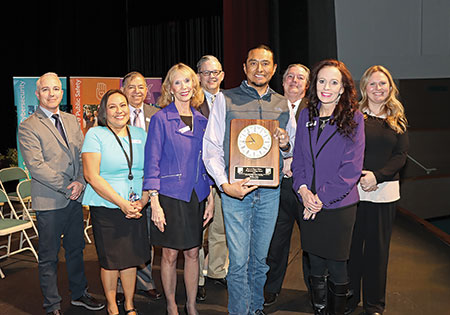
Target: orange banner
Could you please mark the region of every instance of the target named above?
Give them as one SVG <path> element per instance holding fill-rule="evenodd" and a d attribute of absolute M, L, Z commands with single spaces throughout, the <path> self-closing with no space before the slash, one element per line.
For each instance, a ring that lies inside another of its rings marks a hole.
<path fill-rule="evenodd" d="M 120 89 L 120 78 L 94 77 L 70 77 L 70 89 L 72 109 L 72 113 L 76 116 L 78 121 L 80 124 L 84 134 L 86 133 L 89 128 L 97 125 L 97 109 L 102 97 L 110 89 Z"/>

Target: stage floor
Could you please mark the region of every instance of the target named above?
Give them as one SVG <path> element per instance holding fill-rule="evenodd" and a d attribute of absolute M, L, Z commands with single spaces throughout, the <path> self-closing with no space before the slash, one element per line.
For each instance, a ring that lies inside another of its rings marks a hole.
<path fill-rule="evenodd" d="M 447 314 L 450 308 L 450 247 L 414 220 L 399 212 L 396 221 L 392 237 L 387 292 L 387 305 L 386 314 Z M 38 281 L 37 263 L 30 254 L 19 254 L 0 262 L 0 266 L 7 277 L 0 280 L 0 314 L 46 314 L 42 308 L 42 298 Z M 278 298 L 277 303 L 265 309 L 267 314 L 288 315 L 313 313 L 309 305 L 306 289 L 302 277 L 299 232 L 296 226 L 292 238 L 289 264 L 282 291 Z M 218 315 L 227 314 L 227 292 L 225 288 L 206 280 L 207 300 L 198 304 L 199 314 Z M 104 302 L 104 298 L 99 275 L 99 269 L 94 244 L 86 244 L 85 255 L 85 267 L 91 294 Z M 65 272 L 64 251 L 61 249 L 59 268 L 59 288 L 62 299 L 62 311 L 67 315 L 96 314 L 105 314 L 105 310 L 98 312 L 91 312 L 82 308 L 71 306 L 67 280 Z M 134 301 L 141 314 L 165 314 L 165 300 L 151 301 L 137 293 Z M 182 267 L 183 262 L 181 256 L 178 263 L 177 301 L 181 315 L 185 301 Z M 159 262 L 161 250 L 156 249 L 155 253 L 154 276 L 158 286 L 161 290 Z M 363 308 L 359 307 L 353 314 L 360 314 Z"/>

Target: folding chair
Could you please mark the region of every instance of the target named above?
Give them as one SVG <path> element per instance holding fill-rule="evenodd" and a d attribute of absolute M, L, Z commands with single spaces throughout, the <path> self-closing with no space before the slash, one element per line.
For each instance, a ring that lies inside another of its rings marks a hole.
<path fill-rule="evenodd" d="M 6 253 L 0 257 L 0 259 L 6 258 L 18 253 L 22 252 L 26 250 L 30 250 L 33 254 L 38 262 L 38 257 L 37 253 L 32 244 L 30 239 L 27 234 L 26 230 L 32 228 L 32 223 L 31 221 L 19 219 L 19 218 L 12 204 L 7 195 L 5 191 L 0 189 L 0 204 L 8 203 L 11 213 L 12 218 L 4 218 L 3 211 L 3 205 L 0 209 L 0 236 L 7 236 L 8 240 L 6 245 L 1 245 L 0 248 L 6 248 Z M 20 232 L 25 238 L 29 246 L 25 247 L 19 246 L 19 249 L 15 250 L 11 250 L 12 236 L 16 232 Z M 0 267 L 0 277 L 4 278 L 5 276 Z"/>
<path fill-rule="evenodd" d="M 18 197 L 15 188 L 13 191 L 9 191 L 5 189 L 4 185 L 8 182 L 15 181 L 19 181 L 30 178 L 27 172 L 23 169 L 19 167 L 8 167 L 10 168 L 6 168 L 0 169 L 0 186 L 3 191 L 7 193 L 7 195 L 11 201 L 19 202 L 19 198 Z"/>
<path fill-rule="evenodd" d="M 87 206 L 83 205 L 83 210 L 86 210 L 87 212 L 87 218 L 84 220 L 85 222 L 84 234 L 89 244 L 93 243 L 92 242 L 88 234 L 88 229 L 92 228 L 90 217 L 91 217 L 90 212 L 89 206 Z"/>
<path fill-rule="evenodd" d="M 20 182 L 17 186 L 16 192 L 23 209 L 23 214 L 19 218 L 21 217 L 26 220 L 32 221 L 34 232 L 35 230 L 35 235 L 31 236 L 30 235 L 30 239 L 34 238 L 38 236 L 38 232 L 37 228 L 35 224 L 36 218 L 36 214 L 34 210 L 32 210 L 31 189 L 31 179 L 27 179 Z"/>

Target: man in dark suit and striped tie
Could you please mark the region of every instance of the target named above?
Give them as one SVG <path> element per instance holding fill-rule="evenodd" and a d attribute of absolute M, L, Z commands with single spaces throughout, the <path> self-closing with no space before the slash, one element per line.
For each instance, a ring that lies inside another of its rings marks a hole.
<path fill-rule="evenodd" d="M 283 169 L 284 176 L 281 183 L 279 212 L 267 259 L 267 263 L 270 269 L 268 273 L 264 291 L 264 306 L 268 306 L 274 304 L 279 293 L 280 293 L 287 267 L 292 230 L 295 222 L 300 226 L 299 222 L 302 218 L 299 209 L 299 202 L 292 188 L 293 183 L 291 169 L 292 157 L 284 158 Z M 290 119 L 295 121 L 295 127 L 301 110 L 307 106 L 307 99 L 304 97 L 309 86 L 309 70 L 306 66 L 299 64 L 290 64 L 283 76 L 283 83 L 284 95 L 287 99 L 290 113 Z M 303 256 L 303 272 L 307 274 L 309 270 L 305 256 Z M 306 277 L 306 283 L 308 278 Z"/>

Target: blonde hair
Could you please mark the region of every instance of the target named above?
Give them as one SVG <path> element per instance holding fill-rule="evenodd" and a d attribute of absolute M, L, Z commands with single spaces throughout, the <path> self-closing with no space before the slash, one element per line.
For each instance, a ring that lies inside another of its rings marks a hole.
<path fill-rule="evenodd" d="M 203 91 L 200 85 L 197 74 L 188 66 L 182 63 L 178 63 L 170 68 L 162 84 L 161 89 L 161 95 L 156 103 L 161 107 L 165 107 L 174 101 L 171 92 L 170 92 L 174 77 L 177 72 L 181 72 L 188 75 L 192 82 L 193 91 L 193 95 L 190 101 L 190 105 L 195 108 L 197 108 L 202 104 L 204 100 L 204 96 Z"/>
<path fill-rule="evenodd" d="M 360 84 L 360 89 L 362 98 L 359 103 L 359 107 L 361 112 L 368 108 L 369 102 L 366 90 L 370 76 L 376 72 L 380 72 L 384 74 L 388 79 L 390 85 L 390 89 L 389 94 L 384 103 L 382 107 L 382 113 L 386 115 L 385 119 L 390 128 L 396 132 L 400 134 L 405 132 L 407 128 L 407 120 L 404 112 L 404 108 L 402 104 L 398 99 L 399 91 L 395 84 L 391 75 L 389 71 L 384 67 L 380 65 L 374 65 L 366 70 L 361 79 Z"/>

